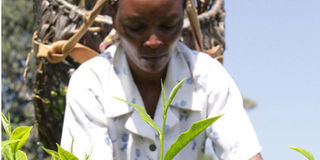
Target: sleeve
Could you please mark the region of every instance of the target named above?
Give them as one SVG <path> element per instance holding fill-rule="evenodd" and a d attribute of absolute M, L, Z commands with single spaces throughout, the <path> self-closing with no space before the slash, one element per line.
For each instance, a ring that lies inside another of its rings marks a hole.
<path fill-rule="evenodd" d="M 87 74 L 84 76 L 75 72 L 70 81 L 67 96 L 67 103 L 65 111 L 64 121 L 62 134 L 61 145 L 65 150 L 71 151 L 72 147 L 72 153 L 76 155 L 80 159 L 84 159 L 86 155 L 90 155 L 90 159 L 112 159 L 113 153 L 111 140 L 109 136 L 107 120 L 105 119 L 103 108 L 99 99 L 99 93 L 98 86 L 92 86 L 98 84 L 91 74 Z"/>
<path fill-rule="evenodd" d="M 242 97 L 236 85 L 232 79 L 229 75 L 220 64 L 218 65 L 214 65 L 214 70 L 218 70 L 216 74 L 209 76 L 208 75 L 208 79 L 210 91 L 208 95 L 208 103 L 207 116 L 212 117 L 223 114 L 223 116 L 210 126 L 206 129 L 207 136 L 211 139 L 214 150 L 219 159 L 224 160 L 247 160 L 251 158 L 262 150 L 252 125 L 246 112 L 243 106 Z"/>

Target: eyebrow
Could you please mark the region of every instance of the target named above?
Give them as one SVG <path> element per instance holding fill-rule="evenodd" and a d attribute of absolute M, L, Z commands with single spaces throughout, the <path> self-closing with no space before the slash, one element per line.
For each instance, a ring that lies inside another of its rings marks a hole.
<path fill-rule="evenodd" d="M 141 17 L 135 16 L 131 16 L 123 18 L 123 23 L 128 25 L 129 24 L 133 24 L 134 23 L 135 24 L 140 23 L 144 23 L 144 21 Z"/>
<path fill-rule="evenodd" d="M 144 21 L 144 19 L 142 17 L 133 15 L 129 15 L 123 19 L 126 21 L 132 21 L 130 20 L 137 21 Z M 180 17 L 178 13 L 173 13 L 175 14 L 171 14 L 165 17 L 164 18 L 164 19 L 176 21 L 174 20 L 180 20 Z"/>
<path fill-rule="evenodd" d="M 128 20 L 142 20 L 144 19 L 139 16 L 130 15 L 125 18 L 123 19 Z"/>

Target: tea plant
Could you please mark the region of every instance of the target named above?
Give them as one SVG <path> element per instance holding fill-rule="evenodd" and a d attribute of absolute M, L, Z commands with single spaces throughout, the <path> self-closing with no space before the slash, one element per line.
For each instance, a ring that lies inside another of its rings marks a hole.
<path fill-rule="evenodd" d="M 5 160 L 27 160 L 27 158 L 26 153 L 20 150 L 20 149 L 26 142 L 29 136 L 32 126 L 22 126 L 15 128 L 12 132 L 12 127 L 10 121 L 6 118 L 4 114 L 3 113 L 1 119 L 2 125 L 6 133 L 9 138 L 9 140 L 2 141 L 1 144 L 1 153 Z"/>
<path fill-rule="evenodd" d="M 22 126 L 15 128 L 12 132 L 12 127 L 10 121 L 9 122 L 10 117 L 6 118 L 4 114 L 3 113 L 1 119 L 2 125 L 9 139 L 1 142 L 1 153 L 5 160 L 26 160 L 28 159 L 26 153 L 20 150 L 20 149 L 26 142 L 29 136 L 32 126 Z M 51 160 L 78 160 L 78 158 L 72 154 L 73 153 L 67 151 L 62 148 L 57 144 L 58 150 L 58 152 L 42 147 L 44 150 L 52 156 Z M 86 155 L 85 160 L 86 160 L 90 159 L 88 155 Z"/>
<path fill-rule="evenodd" d="M 162 81 L 161 82 L 162 95 L 163 109 L 163 115 L 162 131 L 160 129 L 147 113 L 144 107 L 138 105 L 116 97 L 115 98 L 126 103 L 130 105 L 138 111 L 143 120 L 156 130 L 159 136 L 160 144 L 160 160 L 170 160 L 174 158 L 189 142 L 208 127 L 222 116 L 222 115 L 215 117 L 202 120 L 193 123 L 190 129 L 180 134 L 176 141 L 172 144 L 165 154 L 163 156 L 164 134 L 164 130 L 167 116 L 167 112 L 169 107 L 177 92 L 185 80 L 185 78 L 174 87 L 169 96 L 168 102 L 166 101 L 164 89 Z M 2 125 L 6 133 L 9 138 L 9 140 L 2 141 L 1 146 L 1 153 L 5 160 L 27 160 L 27 156 L 25 152 L 21 151 L 20 149 L 26 142 L 29 136 L 32 126 L 22 126 L 15 128 L 12 132 L 12 127 L 10 121 L 6 118 L 4 114 L 2 114 L 1 119 Z M 69 152 L 64 149 L 57 144 L 58 151 L 56 151 L 42 147 L 46 152 L 52 156 L 50 160 L 79 160 L 72 152 L 73 145 L 71 145 L 71 152 Z M 289 148 L 294 150 L 300 153 L 305 156 L 309 160 L 314 160 L 314 157 L 311 153 L 304 149 L 299 147 L 289 146 Z M 83 160 L 90 160 L 90 155 L 86 154 Z"/>
<path fill-rule="evenodd" d="M 305 156 L 307 158 L 309 159 L 307 160 L 314 160 L 314 157 L 311 153 L 304 149 L 299 147 L 289 146 L 289 148 L 298 152 Z"/>
<path fill-rule="evenodd" d="M 219 119 L 222 115 L 215 117 L 202 120 L 193 123 L 189 130 L 186 131 L 179 135 L 177 139 L 170 147 L 167 151 L 165 155 L 166 156 L 163 156 L 164 134 L 164 130 L 167 116 L 167 112 L 170 105 L 177 92 L 181 86 L 182 84 L 186 79 L 184 79 L 178 83 L 173 89 L 170 94 L 169 97 L 168 101 L 166 101 L 164 89 L 162 81 L 161 82 L 163 111 L 163 115 L 162 131 L 151 118 L 146 111 L 144 107 L 138 105 L 116 97 L 115 98 L 126 103 L 130 105 L 138 111 L 143 120 L 156 130 L 159 136 L 160 144 L 160 160 L 170 160 L 174 158 L 188 143 L 204 130 L 208 127 L 214 122 Z"/>
<path fill-rule="evenodd" d="M 72 155 L 72 150 L 71 148 L 71 152 L 66 151 L 66 150 L 59 146 L 61 145 L 57 144 L 56 143 L 58 150 L 58 151 L 51 150 L 46 148 L 42 147 L 46 152 L 52 156 L 51 160 L 78 160 L 78 159 L 73 153 Z M 88 154 L 87 156 L 86 154 L 84 160 L 88 160 L 89 158 Z"/>

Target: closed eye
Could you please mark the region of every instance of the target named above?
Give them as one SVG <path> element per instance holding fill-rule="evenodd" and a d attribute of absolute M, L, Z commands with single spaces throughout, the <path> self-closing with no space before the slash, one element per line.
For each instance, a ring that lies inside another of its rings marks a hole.
<path fill-rule="evenodd" d="M 176 24 L 172 25 L 161 25 L 161 28 L 166 30 L 170 30 L 176 27 L 178 25 Z"/>
<path fill-rule="evenodd" d="M 169 31 L 175 29 L 178 25 L 179 27 L 180 22 L 181 24 L 180 18 L 176 18 L 172 20 L 169 20 L 165 22 L 160 26 L 161 28 L 161 29 Z"/>
<path fill-rule="evenodd" d="M 123 20 L 123 25 L 126 30 L 130 32 L 139 32 L 145 29 L 146 25 L 146 24 L 141 21 L 140 18 L 134 17 L 128 17 L 128 18 Z"/>
<path fill-rule="evenodd" d="M 126 26 L 127 29 L 131 32 L 137 32 L 141 31 L 146 27 L 143 25 L 139 25 L 135 26 Z"/>

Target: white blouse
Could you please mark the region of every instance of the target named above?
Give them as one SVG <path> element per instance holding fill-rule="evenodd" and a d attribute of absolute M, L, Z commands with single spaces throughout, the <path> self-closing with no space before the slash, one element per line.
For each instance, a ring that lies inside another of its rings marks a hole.
<path fill-rule="evenodd" d="M 88 153 L 92 160 L 158 160 L 160 152 L 159 138 L 155 130 L 142 120 L 138 112 L 128 105 L 114 98 L 118 97 L 139 105 L 144 106 L 142 99 L 131 75 L 123 48 L 118 44 L 109 47 L 105 52 L 81 65 L 73 75 L 70 81 L 67 96 L 67 103 L 64 121 L 61 146 L 69 152 L 73 142 L 73 152 L 79 159 L 83 159 Z M 180 152 L 176 155 L 175 160 L 198 160 L 203 156 L 206 138 L 210 138 L 216 155 L 222 160 L 247 160 L 262 150 L 250 121 L 243 107 L 242 97 L 235 83 L 219 62 L 205 54 L 191 50 L 183 44 L 178 42 L 175 51 L 170 60 L 164 85 L 167 100 L 171 90 L 181 79 L 188 78 L 181 87 L 169 108 L 165 128 L 164 153 L 182 132 L 186 131 L 195 121 L 224 114 L 221 118 L 194 139 Z M 155 122 L 161 129 L 162 123 L 162 99 L 160 95 L 154 117 Z"/>

